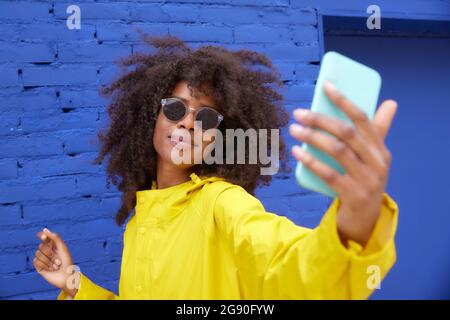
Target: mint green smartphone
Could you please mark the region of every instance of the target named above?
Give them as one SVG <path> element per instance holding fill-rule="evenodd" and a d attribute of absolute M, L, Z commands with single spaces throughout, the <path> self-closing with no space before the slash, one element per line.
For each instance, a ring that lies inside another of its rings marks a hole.
<path fill-rule="evenodd" d="M 328 99 L 323 90 L 324 81 L 328 80 L 333 83 L 339 92 L 345 96 L 366 113 L 369 119 L 373 119 L 374 113 L 377 105 L 381 84 L 381 77 L 378 72 L 360 63 L 334 51 L 329 51 L 322 58 L 320 70 L 315 89 L 311 109 L 311 111 L 337 118 L 345 122 L 353 125 L 350 119 L 336 106 Z M 303 187 L 314 191 L 319 192 L 331 197 L 336 197 L 336 193 L 321 179 L 298 161 L 295 172 L 295 176 L 298 183 Z M 310 145 L 304 142 L 302 146 L 307 153 L 309 153 L 322 162 L 332 167 L 342 175 L 345 171 L 334 158 Z"/>

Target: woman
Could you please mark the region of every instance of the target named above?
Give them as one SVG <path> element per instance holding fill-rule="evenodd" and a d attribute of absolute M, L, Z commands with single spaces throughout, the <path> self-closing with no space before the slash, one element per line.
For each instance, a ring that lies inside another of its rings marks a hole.
<path fill-rule="evenodd" d="M 96 164 L 108 156 L 108 176 L 123 194 L 121 206 L 116 217 L 118 225 L 126 224 L 119 290 L 117 295 L 95 284 L 82 272 L 74 272 L 71 255 L 61 236 L 46 229 L 37 235 L 42 241 L 34 260 L 35 269 L 51 284 L 62 289 L 58 299 L 320 299 L 325 298 L 366 299 L 394 264 L 396 257 L 394 239 L 398 210 L 394 201 L 384 192 L 390 164 L 390 154 L 383 142 L 396 110 L 396 103 L 390 100 L 383 102 L 372 122 L 329 84 L 324 89 L 329 98 L 353 120 L 354 126 L 301 109 L 294 110 L 294 118 L 302 124 L 292 124 L 289 131 L 295 139 L 309 143 L 333 156 L 348 172 L 342 176 L 295 145 L 292 149 L 293 156 L 326 181 L 338 194 L 316 229 L 310 229 L 297 226 L 286 218 L 266 211 L 253 192 L 257 186 L 269 184 L 272 176 L 260 174 L 265 164 L 259 159 L 254 163 L 249 162 L 252 145 L 246 145 L 244 152 L 245 163 L 206 162 L 205 149 L 215 145 L 215 139 L 227 129 L 279 129 L 288 123 L 288 117 L 281 104 L 282 97 L 275 88 L 283 84 L 267 56 L 245 50 L 232 52 L 220 47 L 206 46 L 193 51 L 179 39 L 171 37 L 158 38 L 144 37 L 157 50 L 150 54 L 138 54 L 124 60 L 122 65 L 134 68 L 103 90 L 112 97 L 109 113 L 111 122 L 107 131 L 98 134 L 102 145 Z M 285 144 L 282 139 L 276 142 L 269 138 L 267 151 L 280 150 L 281 172 L 287 172 Z M 233 142 L 223 133 L 225 146 Z M 336 138 L 324 134 L 322 130 L 332 133 Z M 190 161 L 179 162 L 178 155 Z M 200 154 L 200 162 L 191 161 Z M 223 157 L 231 156 L 228 148 Z M 243 154 L 235 148 L 232 154 Z M 200 131 L 200 139 L 193 138 Z"/>

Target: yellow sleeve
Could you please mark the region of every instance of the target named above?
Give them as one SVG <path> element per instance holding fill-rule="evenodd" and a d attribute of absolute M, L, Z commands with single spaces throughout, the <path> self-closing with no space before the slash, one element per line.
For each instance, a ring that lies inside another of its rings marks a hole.
<path fill-rule="evenodd" d="M 57 300 L 119 300 L 120 298 L 112 292 L 105 289 L 95 284 L 88 278 L 82 273 L 80 273 L 80 279 L 79 288 L 76 295 L 72 298 L 66 292 L 62 290 L 58 296 Z"/>
<path fill-rule="evenodd" d="M 350 240 L 348 248 L 341 243 L 337 230 L 336 217 L 340 199 L 335 199 L 323 217 L 318 227 L 313 229 L 297 226 L 288 218 L 266 211 L 260 201 L 238 186 L 234 186 L 222 191 L 217 198 L 214 207 L 214 216 L 217 227 L 228 243 L 236 262 L 238 275 L 241 282 L 243 299 L 367 299 L 375 287 L 373 281 L 375 273 L 379 271 L 379 280 L 383 279 L 396 260 L 394 237 L 396 229 L 398 208 L 394 201 L 385 193 L 380 216 L 365 249 Z"/>

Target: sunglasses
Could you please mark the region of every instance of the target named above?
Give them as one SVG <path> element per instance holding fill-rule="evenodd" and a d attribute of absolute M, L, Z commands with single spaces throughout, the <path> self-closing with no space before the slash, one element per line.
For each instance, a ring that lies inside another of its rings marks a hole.
<path fill-rule="evenodd" d="M 210 107 L 203 106 L 197 109 L 190 108 L 183 100 L 176 98 L 170 98 L 165 98 L 161 100 L 162 110 L 164 115 L 169 121 L 174 122 L 178 122 L 185 118 L 190 112 L 194 112 L 194 117 L 195 121 L 200 121 L 202 126 L 202 130 L 214 129 L 218 127 L 220 123 L 223 119 L 223 116 L 215 110 Z"/>

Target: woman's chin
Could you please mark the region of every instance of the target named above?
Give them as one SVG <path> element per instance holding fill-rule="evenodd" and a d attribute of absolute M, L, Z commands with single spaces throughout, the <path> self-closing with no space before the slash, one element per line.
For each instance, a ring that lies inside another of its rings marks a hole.
<path fill-rule="evenodd" d="M 195 165 L 193 151 L 192 151 L 188 154 L 184 154 L 184 150 L 182 149 L 178 149 L 174 147 L 175 148 L 170 148 L 165 154 L 165 155 L 164 159 L 168 162 L 169 162 L 178 167 L 185 169 L 191 167 Z"/>

